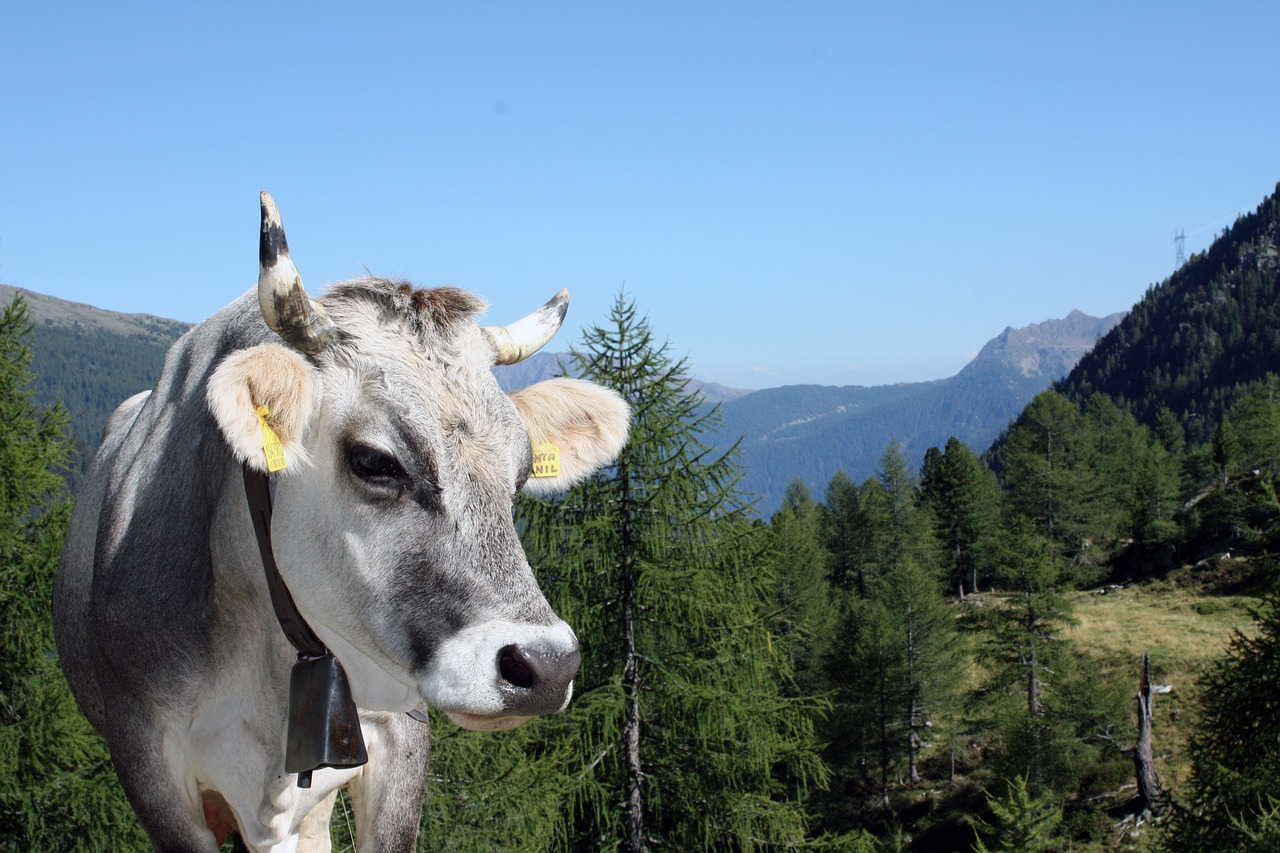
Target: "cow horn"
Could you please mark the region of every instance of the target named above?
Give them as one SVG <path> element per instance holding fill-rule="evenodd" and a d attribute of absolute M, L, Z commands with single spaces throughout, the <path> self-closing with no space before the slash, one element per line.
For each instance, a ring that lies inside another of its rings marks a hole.
<path fill-rule="evenodd" d="M 300 277 L 290 256 L 282 223 L 275 202 L 267 191 L 260 192 L 261 211 L 260 266 L 258 297 L 261 313 L 268 326 L 288 344 L 306 354 L 314 355 L 320 352 L 334 335 L 335 328 L 325 309 L 306 294 Z"/>
<path fill-rule="evenodd" d="M 506 326 L 485 326 L 483 330 L 496 349 L 495 365 L 510 365 L 521 361 L 541 349 L 558 331 L 566 314 L 569 300 L 569 291 L 563 288 L 541 308 L 529 315 Z"/>

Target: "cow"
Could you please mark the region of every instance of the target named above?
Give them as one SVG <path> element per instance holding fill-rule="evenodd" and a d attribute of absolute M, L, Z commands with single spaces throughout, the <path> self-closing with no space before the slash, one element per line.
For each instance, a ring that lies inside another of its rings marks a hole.
<path fill-rule="evenodd" d="M 216 851 L 231 829 L 251 851 L 330 850 L 326 821 L 338 788 L 351 793 L 359 851 L 415 849 L 430 751 L 430 732 L 421 708 L 437 708 L 465 729 L 504 729 L 567 706 L 581 655 L 572 629 L 554 614 L 532 573 L 513 524 L 513 503 L 520 493 L 548 494 L 566 488 L 614 459 L 627 439 L 629 411 L 620 395 L 586 381 L 557 377 L 506 395 L 490 369 L 531 355 L 555 333 L 568 303 L 566 290 L 528 317 L 506 327 L 478 325 L 485 302 L 458 288 L 423 289 L 370 276 L 333 285 L 316 298 L 307 294 L 291 257 L 275 202 L 263 192 L 258 286 L 190 330 L 169 351 L 156 387 L 124 402 L 110 420 L 100 449 L 78 495 L 55 586 L 53 606 L 59 660 L 81 710 L 106 740 L 118 777 L 154 848 L 166 851 Z M 305 779 L 285 768 L 291 673 L 300 658 L 273 608 L 264 561 L 272 557 L 302 620 L 340 664 L 368 754 L 363 766 L 323 766 Z M 244 483 L 270 470 L 272 451 L 286 467 L 273 475 L 267 548 L 256 537 Z M 532 476 L 534 447 L 554 461 Z"/>

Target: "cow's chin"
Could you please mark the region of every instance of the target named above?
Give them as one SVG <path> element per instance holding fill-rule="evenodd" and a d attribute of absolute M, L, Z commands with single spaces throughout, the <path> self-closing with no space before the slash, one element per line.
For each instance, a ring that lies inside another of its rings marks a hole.
<path fill-rule="evenodd" d="M 526 716 L 491 716 L 452 711 L 446 711 L 447 716 L 455 723 L 465 729 L 475 731 L 499 731 L 513 729 L 533 718 Z"/>

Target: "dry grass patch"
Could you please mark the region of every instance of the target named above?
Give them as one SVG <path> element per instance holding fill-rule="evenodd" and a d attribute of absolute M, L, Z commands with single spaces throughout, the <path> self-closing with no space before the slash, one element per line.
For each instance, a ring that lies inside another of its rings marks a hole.
<path fill-rule="evenodd" d="M 1215 596 L 1156 582 L 1102 593 L 1084 592 L 1072 593 L 1076 622 L 1065 634 L 1079 652 L 1101 661 L 1106 678 L 1128 686 L 1136 694 L 1139 663 L 1142 653 L 1150 653 L 1153 682 L 1173 685 L 1173 693 L 1156 697 L 1154 704 L 1155 726 L 1153 730 L 1157 764 L 1166 784 L 1180 788 L 1186 777 L 1185 745 L 1194 725 L 1199 679 L 1211 663 L 1222 656 L 1235 630 L 1249 635 L 1253 628 L 1251 610 L 1260 600 L 1249 596 Z M 1123 741 L 1130 735 L 1117 732 L 1117 739 Z"/>

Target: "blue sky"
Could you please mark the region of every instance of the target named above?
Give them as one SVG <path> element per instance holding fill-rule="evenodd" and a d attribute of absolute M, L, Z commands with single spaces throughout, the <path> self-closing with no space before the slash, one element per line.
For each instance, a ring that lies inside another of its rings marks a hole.
<path fill-rule="evenodd" d="M 1126 309 L 1174 268 L 1174 232 L 1185 231 L 1187 252 L 1197 251 L 1280 182 L 1280 3 L 685 3 L 5 3 L 0 7 L 0 282 L 107 308 L 198 321 L 255 284 L 259 189 L 270 189 L 279 204 L 295 259 L 310 289 L 364 272 L 469 288 L 490 299 L 489 322 L 506 322 L 532 310 L 563 285 L 574 293 L 567 330 L 553 347 L 566 349 L 582 326 L 601 322 L 624 288 L 698 377 L 744 388 L 805 382 L 868 385 L 949 377 L 1002 328 L 1083 312 L 1100 315 Z"/>

